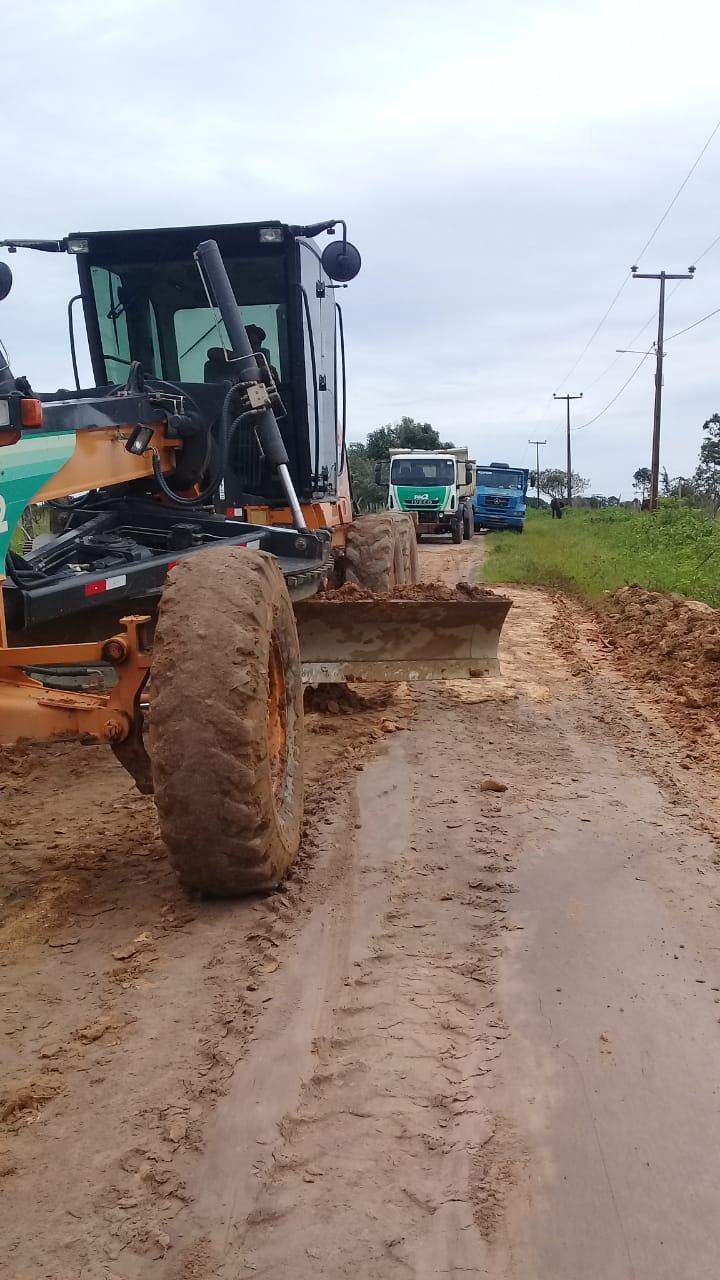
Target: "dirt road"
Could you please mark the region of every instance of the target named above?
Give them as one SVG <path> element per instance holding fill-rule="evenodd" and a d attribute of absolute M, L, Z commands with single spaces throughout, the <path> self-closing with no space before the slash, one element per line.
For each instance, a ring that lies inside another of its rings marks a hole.
<path fill-rule="evenodd" d="M 15 1280 L 108 1280 L 273 1277 L 486 1277 L 502 1280 L 711 1280 L 720 1250 L 720 909 L 718 776 L 689 767 L 683 746 L 613 667 L 587 619 L 543 593 L 518 590 L 506 629 L 501 679 L 390 692 L 366 706 L 338 704 L 310 713 L 310 809 L 303 859 L 283 891 L 259 901 L 212 905 L 184 900 L 167 871 L 149 802 L 136 796 L 125 774 L 101 750 L 64 747 L 8 753 L 1 769 L 3 884 L 0 985 L 3 1013 L 0 1160 L 2 1272 Z M 451 581 L 474 573 L 483 547 L 479 538 L 468 546 L 422 548 L 424 573 Z"/>

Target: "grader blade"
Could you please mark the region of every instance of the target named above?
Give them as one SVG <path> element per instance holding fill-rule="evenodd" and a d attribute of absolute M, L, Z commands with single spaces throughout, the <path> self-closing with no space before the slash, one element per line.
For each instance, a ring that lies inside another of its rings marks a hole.
<path fill-rule="evenodd" d="M 511 603 L 507 598 L 490 596 L 481 599 L 417 600 L 384 598 L 369 600 L 310 599 L 295 605 L 305 683 L 332 683 L 345 680 L 418 681 L 473 678 L 499 674 L 498 642 Z"/>

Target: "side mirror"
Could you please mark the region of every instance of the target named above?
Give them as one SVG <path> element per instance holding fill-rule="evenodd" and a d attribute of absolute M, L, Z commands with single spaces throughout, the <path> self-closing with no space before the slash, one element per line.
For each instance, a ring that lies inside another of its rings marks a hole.
<path fill-rule="evenodd" d="M 355 278 L 361 269 L 361 256 L 356 247 L 346 240 L 336 240 L 326 245 L 321 257 L 321 265 L 326 274 L 330 279 L 340 282 L 347 282 Z"/>
<path fill-rule="evenodd" d="M 465 472 L 465 484 L 470 485 L 474 483 L 474 469 L 472 465 L 466 465 Z"/>
<path fill-rule="evenodd" d="M 12 286 L 13 278 L 11 269 L 7 263 L 0 261 L 0 301 L 4 300 L 10 293 Z"/>

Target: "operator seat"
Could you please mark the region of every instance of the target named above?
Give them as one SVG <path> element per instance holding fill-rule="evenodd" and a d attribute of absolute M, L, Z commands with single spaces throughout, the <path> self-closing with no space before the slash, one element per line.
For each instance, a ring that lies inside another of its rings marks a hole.
<path fill-rule="evenodd" d="M 203 378 L 205 383 L 218 382 L 235 382 L 239 380 L 232 362 L 227 359 L 227 353 L 223 347 L 212 347 L 207 350 L 207 357 L 204 367 Z"/>

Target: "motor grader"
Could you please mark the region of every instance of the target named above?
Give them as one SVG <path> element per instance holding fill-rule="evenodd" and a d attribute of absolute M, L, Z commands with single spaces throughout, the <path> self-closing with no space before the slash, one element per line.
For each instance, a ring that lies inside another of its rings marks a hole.
<path fill-rule="evenodd" d="M 414 531 L 407 517 L 354 513 L 346 445 L 346 374 L 342 312 L 334 294 L 358 273 L 360 258 L 340 221 L 297 227 L 277 222 L 79 234 L 55 241 L 3 240 L 10 253 L 20 248 L 75 254 L 81 289 L 68 307 L 75 388 L 43 395 L 0 358 L 0 586 L 0 740 L 77 738 L 109 745 L 143 792 L 154 792 L 163 840 L 182 884 L 208 894 L 234 895 L 272 887 L 282 878 L 299 848 L 303 808 L 303 682 L 474 677 L 496 671 L 498 638 L 509 604 L 500 597 L 435 600 L 391 597 L 393 590 L 418 578 Z M 11 546 L 13 530 L 30 504 L 47 504 L 59 530 L 21 553 Z M 81 389 L 76 360 L 73 303 L 82 305 L 95 386 Z M 10 268 L 0 261 L 0 298 L 11 288 Z M 368 590 L 345 595 L 324 589 L 347 582 Z M 320 253 L 315 236 L 342 230 Z"/>

